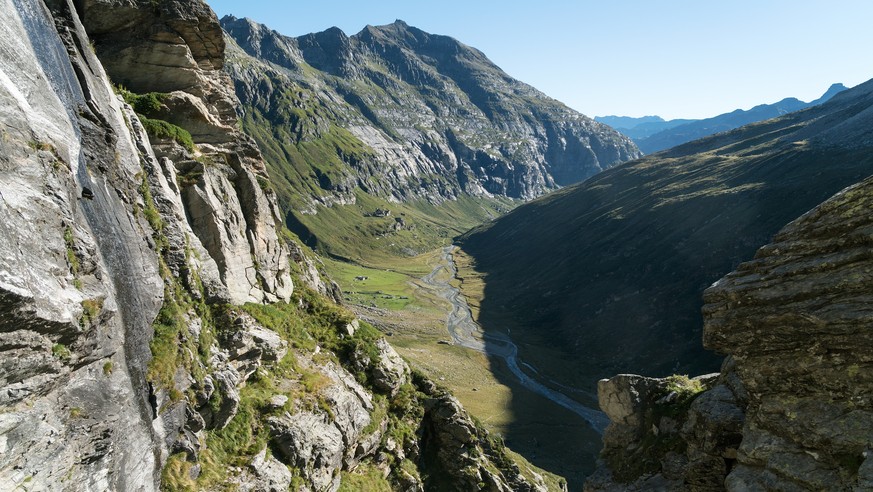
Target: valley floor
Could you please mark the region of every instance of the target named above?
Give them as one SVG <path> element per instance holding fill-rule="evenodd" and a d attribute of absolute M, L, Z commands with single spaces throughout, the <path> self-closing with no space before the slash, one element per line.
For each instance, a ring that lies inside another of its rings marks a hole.
<path fill-rule="evenodd" d="M 473 320 L 470 309 L 458 289 L 452 247 L 446 247 L 385 268 L 369 268 L 351 264 L 328 261 L 325 266 L 341 286 L 346 300 L 360 317 L 372 323 L 388 335 L 392 344 L 412 365 L 452 391 L 469 411 L 484 424 L 489 431 L 503 437 L 507 445 L 539 468 L 566 477 L 572 490 L 580 488 L 585 476 L 592 470 L 601 445 L 600 432 L 605 425 L 605 417 L 596 408 L 594 395 L 572 393 L 581 403 L 560 392 L 569 393 L 572 388 L 559 388 L 553 384 L 536 381 L 536 369 L 515 358 L 517 349 L 506 334 L 490 333 L 485 336 Z M 557 476 L 552 481 L 557 488 Z M 525 469 L 524 460 L 518 460 Z"/>

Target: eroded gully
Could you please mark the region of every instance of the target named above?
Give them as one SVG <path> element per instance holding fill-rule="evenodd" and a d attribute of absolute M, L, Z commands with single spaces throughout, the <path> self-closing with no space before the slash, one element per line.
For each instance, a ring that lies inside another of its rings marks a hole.
<path fill-rule="evenodd" d="M 522 386 L 575 413 L 591 425 L 593 429 L 602 434 L 609 422 L 608 418 L 602 412 L 588 407 L 562 393 L 547 386 L 523 371 L 520 366 L 532 367 L 518 358 L 518 350 L 508 334 L 495 332 L 484 332 L 474 320 L 470 309 L 459 289 L 452 286 L 449 281 L 457 276 L 457 268 L 453 258 L 454 246 L 447 246 L 441 250 L 441 262 L 421 280 L 441 297 L 447 300 L 451 306 L 451 310 L 447 318 L 446 327 L 455 344 L 483 353 L 490 357 L 498 357 L 504 360 L 510 370 Z M 444 281 L 438 274 L 444 269 L 450 275 Z"/>

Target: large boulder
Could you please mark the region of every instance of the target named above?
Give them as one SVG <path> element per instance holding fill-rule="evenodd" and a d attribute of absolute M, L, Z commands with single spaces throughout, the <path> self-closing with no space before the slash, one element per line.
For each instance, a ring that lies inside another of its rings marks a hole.
<path fill-rule="evenodd" d="M 253 476 L 245 476 L 243 480 L 239 483 L 238 489 L 242 492 L 285 492 L 289 490 L 292 480 L 292 474 L 286 465 L 271 455 L 267 455 L 267 449 L 265 448 L 254 457 L 250 463 L 249 467 Z"/>
<path fill-rule="evenodd" d="M 386 393 L 392 396 L 396 395 L 402 385 L 409 382 L 410 369 L 404 360 L 384 338 L 380 338 L 374 343 L 379 351 L 378 360 L 373 366 L 371 370 L 371 374 L 373 379 L 373 384 L 377 389 Z"/>
<path fill-rule="evenodd" d="M 282 417 L 270 417 L 267 422 L 270 428 L 271 441 L 286 462 L 300 470 L 301 475 L 312 485 L 312 489 L 318 491 L 335 491 L 339 486 L 339 472 L 342 468 L 345 446 L 342 434 L 338 428 L 330 422 L 326 414 L 317 414 L 309 412 L 301 412 L 294 415 L 287 414 Z"/>

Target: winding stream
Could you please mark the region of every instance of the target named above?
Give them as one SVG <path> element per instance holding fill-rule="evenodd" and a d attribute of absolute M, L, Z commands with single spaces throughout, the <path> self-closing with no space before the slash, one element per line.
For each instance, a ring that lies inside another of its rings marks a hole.
<path fill-rule="evenodd" d="M 421 280 L 441 297 L 445 298 L 451 305 L 451 310 L 447 318 L 446 327 L 454 343 L 461 346 L 484 353 L 488 356 L 502 358 L 512 373 L 524 387 L 575 413 L 589 423 L 593 429 L 602 434 L 609 422 L 608 418 L 602 412 L 588 407 L 560 392 L 548 387 L 522 370 L 520 366 L 532 367 L 519 359 L 517 347 L 508 335 L 503 333 L 485 333 L 472 318 L 470 309 L 460 290 L 452 286 L 449 281 L 457 276 L 457 268 L 452 255 L 454 245 L 442 248 L 440 264 Z M 442 269 L 449 273 L 449 280 L 441 280 L 437 278 Z"/>

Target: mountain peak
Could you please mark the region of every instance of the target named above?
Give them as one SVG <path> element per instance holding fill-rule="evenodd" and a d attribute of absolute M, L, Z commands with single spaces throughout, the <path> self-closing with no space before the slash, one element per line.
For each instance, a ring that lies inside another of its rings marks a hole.
<path fill-rule="evenodd" d="M 817 105 L 823 103 L 827 101 L 839 93 L 844 91 L 848 89 L 844 84 L 840 83 L 834 83 L 829 87 L 821 97 L 811 102 L 810 101 L 810 105 Z"/>

